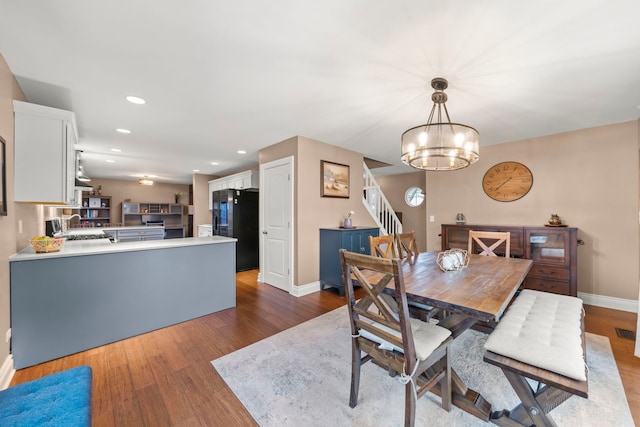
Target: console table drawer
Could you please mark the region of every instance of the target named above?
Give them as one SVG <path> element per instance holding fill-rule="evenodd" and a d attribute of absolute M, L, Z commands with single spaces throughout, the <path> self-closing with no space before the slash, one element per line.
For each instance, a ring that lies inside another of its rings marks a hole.
<path fill-rule="evenodd" d="M 548 280 L 532 277 L 527 277 L 524 281 L 525 288 L 535 290 L 553 293 L 557 294 L 568 295 L 570 294 L 570 283 L 560 281 Z"/>
<path fill-rule="evenodd" d="M 534 263 L 527 277 L 535 277 L 551 279 L 558 280 L 570 280 L 570 270 L 567 268 L 552 267 L 547 265 L 542 265 Z"/>

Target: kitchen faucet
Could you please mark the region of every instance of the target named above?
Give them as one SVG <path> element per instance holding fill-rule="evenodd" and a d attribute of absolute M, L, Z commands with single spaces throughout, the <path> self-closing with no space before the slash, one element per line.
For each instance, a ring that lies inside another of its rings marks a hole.
<path fill-rule="evenodd" d="M 67 233 L 70 220 L 76 217 L 79 218 L 81 218 L 82 217 L 78 214 L 72 214 L 74 215 L 67 216 L 63 215 L 62 218 L 62 233 L 65 234 Z"/>

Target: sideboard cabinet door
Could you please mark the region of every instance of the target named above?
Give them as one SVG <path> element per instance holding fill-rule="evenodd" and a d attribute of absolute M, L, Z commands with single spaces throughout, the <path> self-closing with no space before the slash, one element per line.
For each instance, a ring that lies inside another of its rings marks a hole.
<path fill-rule="evenodd" d="M 344 296 L 344 288 L 342 278 L 342 273 L 339 255 L 339 249 L 343 248 L 351 252 L 355 252 L 370 255 L 369 242 L 369 236 L 379 236 L 379 228 L 354 228 L 350 229 L 336 228 L 324 228 L 320 230 L 320 278 L 321 290 L 327 287 L 333 287 L 338 289 L 340 296 Z"/>

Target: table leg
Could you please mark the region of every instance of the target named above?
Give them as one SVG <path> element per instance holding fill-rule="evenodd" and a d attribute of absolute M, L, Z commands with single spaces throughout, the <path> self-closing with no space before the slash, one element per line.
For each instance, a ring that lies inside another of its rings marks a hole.
<path fill-rule="evenodd" d="M 452 368 L 452 403 L 461 409 L 469 413 L 486 422 L 489 422 L 492 406 L 480 393 L 467 387 L 457 373 Z M 431 391 L 440 396 L 441 396 L 440 384 L 438 383 Z"/>

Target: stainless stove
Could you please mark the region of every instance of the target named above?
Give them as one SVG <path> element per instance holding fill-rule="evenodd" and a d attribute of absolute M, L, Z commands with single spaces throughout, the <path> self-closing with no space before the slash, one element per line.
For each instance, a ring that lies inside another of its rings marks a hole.
<path fill-rule="evenodd" d="M 106 233 L 104 234 L 76 234 L 65 236 L 66 240 L 71 241 L 85 240 L 106 239 L 110 239 L 112 243 L 113 241 L 114 243 L 114 239 L 112 235 Z"/>

